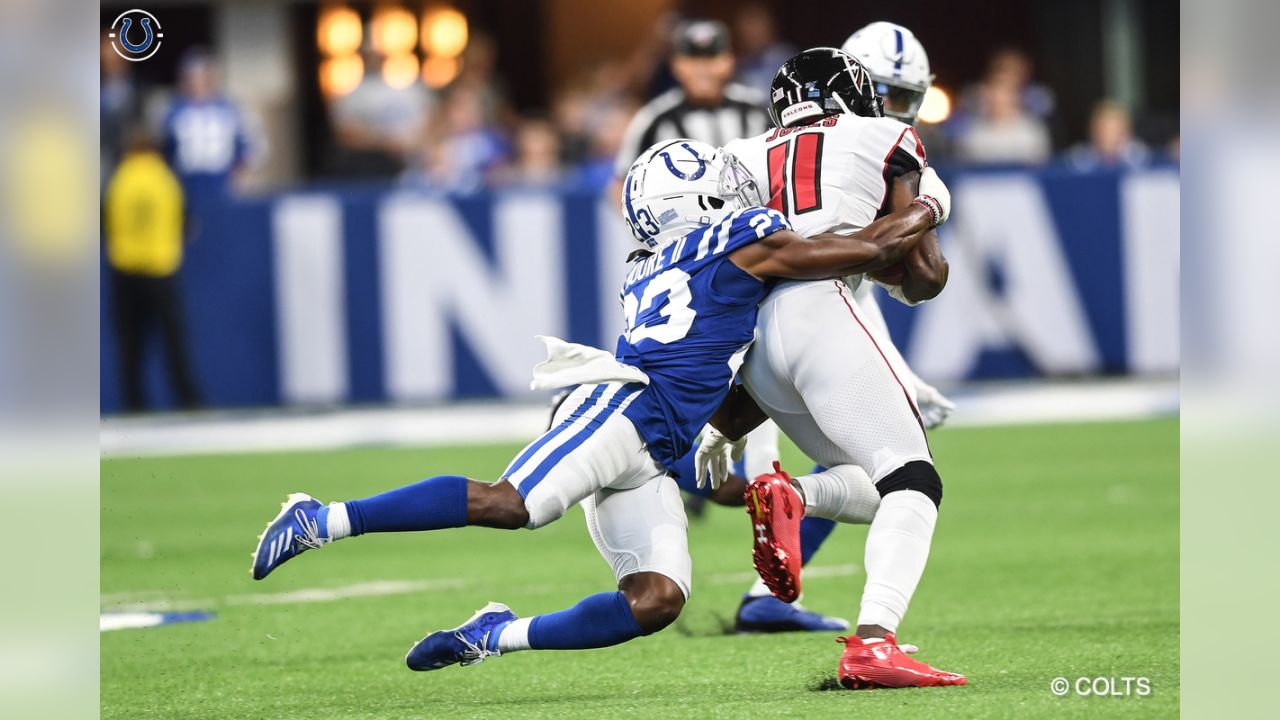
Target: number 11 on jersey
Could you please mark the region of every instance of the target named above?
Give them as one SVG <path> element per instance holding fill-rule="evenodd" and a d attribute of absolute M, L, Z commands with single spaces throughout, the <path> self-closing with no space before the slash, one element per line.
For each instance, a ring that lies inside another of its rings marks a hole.
<path fill-rule="evenodd" d="M 824 136 L 821 132 L 810 132 L 797 135 L 785 142 L 768 148 L 767 155 L 769 194 L 768 207 L 784 214 L 802 214 L 821 209 L 820 174 L 820 161 Z"/>

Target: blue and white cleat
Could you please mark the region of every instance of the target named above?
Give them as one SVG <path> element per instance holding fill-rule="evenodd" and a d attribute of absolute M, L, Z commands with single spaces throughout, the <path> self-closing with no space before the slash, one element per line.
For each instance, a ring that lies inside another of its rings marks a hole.
<path fill-rule="evenodd" d="M 806 631 L 811 632 L 834 631 L 845 631 L 851 626 L 846 619 L 827 616 L 805 609 L 798 602 L 787 604 L 770 595 L 755 597 L 745 595 L 738 610 L 735 622 L 735 630 L 740 633 L 768 633 Z"/>
<path fill-rule="evenodd" d="M 497 646 L 497 638 L 501 628 L 518 617 L 505 604 L 490 602 L 457 628 L 433 632 L 415 644 L 407 654 L 405 660 L 408 667 L 416 671 L 435 670 L 455 664 L 466 666 L 478 664 L 488 657 L 502 655 Z"/>
<path fill-rule="evenodd" d="M 317 515 L 324 505 L 305 493 L 293 493 L 286 498 L 280 511 L 266 527 L 253 554 L 252 578 L 260 581 L 282 564 L 305 551 L 319 547 L 332 541 L 326 537 L 321 537 Z"/>

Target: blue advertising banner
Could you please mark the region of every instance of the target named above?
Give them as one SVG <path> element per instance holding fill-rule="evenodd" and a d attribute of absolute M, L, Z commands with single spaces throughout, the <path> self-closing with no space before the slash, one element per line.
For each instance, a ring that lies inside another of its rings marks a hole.
<path fill-rule="evenodd" d="M 572 189 L 499 191 L 458 197 L 392 188 L 289 192 L 268 198 L 235 200 L 202 218 L 179 275 L 195 372 L 209 404 L 216 407 L 446 401 L 465 398 L 529 396 L 530 369 L 542 356 L 535 334 L 550 335 L 612 349 L 622 319 L 617 294 L 633 242 L 613 204 L 592 192 Z M 1175 168 L 1083 174 L 1064 169 L 943 171 L 954 195 L 952 218 L 940 233 L 952 269 L 947 290 L 935 300 L 912 309 L 882 295 L 879 300 L 895 340 L 919 375 L 940 384 L 970 379 L 1175 371 L 1178 366 L 1179 179 Z M 112 324 L 110 274 L 103 267 L 102 412 L 122 408 L 119 358 Z M 157 339 L 148 357 L 148 391 L 160 408 L 173 404 Z"/>

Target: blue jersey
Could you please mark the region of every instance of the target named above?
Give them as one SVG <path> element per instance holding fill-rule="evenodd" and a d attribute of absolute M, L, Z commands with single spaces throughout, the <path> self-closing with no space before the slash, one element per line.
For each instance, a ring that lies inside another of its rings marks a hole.
<path fill-rule="evenodd" d="M 621 291 L 627 330 L 618 340 L 617 360 L 644 370 L 651 382 L 624 411 L 646 442 L 653 457 L 665 467 L 672 470 L 721 403 L 754 336 L 758 306 L 769 286 L 729 262 L 728 253 L 790 226 L 784 215 L 760 206 L 734 212 L 719 223 L 697 229 L 648 258 L 634 262 Z"/>
<path fill-rule="evenodd" d="M 171 106 L 163 122 L 165 155 L 182 183 L 188 199 L 198 206 L 203 199 L 220 197 L 227 192 L 232 171 L 245 160 L 250 151 L 248 133 L 240 112 L 228 99 L 218 97 L 202 101 L 178 99 Z"/>

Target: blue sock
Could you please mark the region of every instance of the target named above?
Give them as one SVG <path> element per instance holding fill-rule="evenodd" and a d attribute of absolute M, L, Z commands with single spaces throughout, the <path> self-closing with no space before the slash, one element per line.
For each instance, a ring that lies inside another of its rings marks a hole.
<path fill-rule="evenodd" d="M 624 594 L 619 591 L 590 595 L 571 608 L 533 618 L 529 628 L 529 644 L 532 649 L 556 649 L 560 650 L 600 648 L 619 644 L 643 635 Z"/>
<path fill-rule="evenodd" d="M 804 517 L 801 522 L 799 531 L 801 544 L 802 564 L 807 564 L 836 526 L 836 521 L 824 518 L 812 517 Z"/>
<path fill-rule="evenodd" d="M 352 536 L 373 532 L 398 532 L 432 530 L 467 526 L 467 479 L 461 476 L 438 476 L 360 500 L 352 500 L 345 503 L 350 521 Z M 321 527 L 327 519 L 327 508 L 322 510 Z"/>

